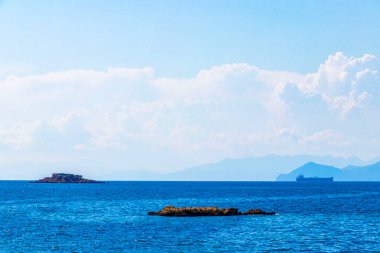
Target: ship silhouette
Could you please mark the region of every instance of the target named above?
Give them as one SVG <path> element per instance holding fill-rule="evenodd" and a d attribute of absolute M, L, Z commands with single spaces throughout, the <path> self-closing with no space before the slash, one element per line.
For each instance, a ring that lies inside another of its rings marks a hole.
<path fill-rule="evenodd" d="M 325 183 L 334 182 L 334 181 L 333 177 L 304 177 L 304 175 L 300 174 L 296 179 L 297 182 L 305 182 L 310 183 L 314 182 L 319 183 Z"/>

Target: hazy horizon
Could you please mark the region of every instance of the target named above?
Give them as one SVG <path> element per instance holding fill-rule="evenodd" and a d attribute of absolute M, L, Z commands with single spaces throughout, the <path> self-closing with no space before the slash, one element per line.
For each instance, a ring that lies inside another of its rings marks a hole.
<path fill-rule="evenodd" d="M 304 154 L 298 155 L 274 155 L 256 156 L 237 158 L 229 158 L 213 162 L 195 165 L 168 172 L 157 172 L 153 170 L 117 169 L 103 172 L 97 174 L 85 167 L 80 169 L 74 165 L 66 164 L 61 165 L 64 169 L 53 165 L 41 168 L 33 167 L 29 168 L 29 173 L 20 173 L 16 172 L 7 174 L 7 173 L 0 175 L 0 180 L 34 180 L 48 176 L 54 173 L 59 173 L 80 174 L 84 177 L 107 181 L 275 181 L 279 175 L 289 173 L 302 166 L 310 162 L 322 165 L 333 166 L 342 169 L 352 166 L 365 166 L 374 164 L 380 162 L 380 158 L 376 158 L 371 160 L 363 160 L 357 157 L 316 156 Z"/>

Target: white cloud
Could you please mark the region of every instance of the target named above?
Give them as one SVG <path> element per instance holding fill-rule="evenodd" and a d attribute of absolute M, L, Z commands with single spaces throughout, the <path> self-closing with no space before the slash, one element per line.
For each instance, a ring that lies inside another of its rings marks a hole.
<path fill-rule="evenodd" d="M 380 146 L 380 142 L 373 142 L 380 124 L 377 118 L 379 111 L 379 96 L 378 61 L 374 56 L 350 57 L 338 52 L 321 64 L 317 72 L 305 74 L 282 71 L 265 70 L 246 64 L 228 64 L 201 70 L 194 78 L 182 79 L 156 77 L 152 68 L 131 69 L 127 68 L 111 68 L 105 71 L 85 70 L 76 70 L 36 75 L 9 75 L 0 82 L 0 142 L 4 148 L 36 150 L 40 152 L 51 151 L 46 143 L 55 143 L 55 152 L 65 152 L 66 157 L 81 152 L 111 151 L 113 158 L 128 165 L 128 159 L 147 156 L 163 152 L 175 156 L 180 152 L 187 155 L 220 159 L 230 156 L 239 156 L 274 153 L 315 153 L 334 152 L 334 147 L 346 155 L 365 155 L 365 148 L 358 154 L 353 151 L 358 139 L 372 139 L 371 149 Z M 355 122 L 351 115 L 363 115 L 361 122 Z M 371 124 L 371 130 L 362 131 L 367 124 Z"/>
<path fill-rule="evenodd" d="M 330 55 L 326 61 L 321 65 L 316 73 L 311 73 L 306 76 L 306 82 L 304 87 L 310 87 L 309 90 L 320 95 L 332 108 L 337 110 L 344 116 L 356 107 L 361 107 L 362 105 L 369 96 L 368 95 L 378 91 L 378 87 L 372 87 L 379 81 L 377 75 L 379 67 L 375 56 L 367 54 L 357 58 L 345 56 L 342 52 L 338 52 L 333 55 Z"/>
<path fill-rule="evenodd" d="M 36 121 L 34 122 L 18 122 L 7 128 L 0 128 L 0 143 L 15 149 L 21 149 L 27 146 L 32 144 L 34 140 L 34 134 L 40 125 L 40 123 Z"/>

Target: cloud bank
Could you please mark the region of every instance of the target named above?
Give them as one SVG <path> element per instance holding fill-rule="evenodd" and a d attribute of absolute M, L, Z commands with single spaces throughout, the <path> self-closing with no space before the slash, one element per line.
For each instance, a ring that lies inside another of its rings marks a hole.
<path fill-rule="evenodd" d="M 327 154 L 345 156 L 358 155 L 365 158 L 371 158 L 380 155 L 375 151 L 380 149 L 380 131 L 379 62 L 375 56 L 367 54 L 360 57 L 349 57 L 337 51 L 318 67 L 316 72 L 306 74 L 283 71 L 266 70 L 247 64 L 228 64 L 199 71 L 194 77 L 179 79 L 168 77 L 156 77 L 153 68 L 110 68 L 104 71 L 87 70 L 83 69 L 33 75 L 9 74 L 0 81 L 0 148 L 2 152 L 2 163 L 18 161 L 21 156 L 26 162 L 49 166 L 55 161 L 78 163 L 83 162 L 88 170 L 93 169 L 99 174 L 118 169 L 145 169 L 161 171 L 170 171 L 194 164 L 213 161 L 224 158 L 271 154 L 306 154 L 322 155 Z"/>

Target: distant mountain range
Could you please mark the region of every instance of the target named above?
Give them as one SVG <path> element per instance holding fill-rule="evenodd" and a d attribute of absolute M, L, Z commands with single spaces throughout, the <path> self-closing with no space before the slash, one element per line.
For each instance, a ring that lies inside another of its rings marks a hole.
<path fill-rule="evenodd" d="M 299 167 L 310 161 L 323 164 L 330 164 L 337 167 L 345 167 L 349 165 L 354 165 L 358 166 L 368 164 L 368 162 L 363 161 L 355 157 L 347 158 L 342 158 L 330 156 L 318 156 L 304 155 L 288 156 L 271 155 L 259 157 L 250 157 L 238 159 L 227 159 L 216 163 L 206 164 L 171 173 L 157 173 L 146 171 L 126 171 L 105 175 L 104 180 L 153 180 L 176 181 L 274 181 L 279 174 L 289 173 L 295 168 Z M 293 180 L 292 175 L 288 177 L 281 176 L 280 180 Z M 305 173 L 305 176 L 309 174 Z"/>
<path fill-rule="evenodd" d="M 334 181 L 380 181 L 380 162 L 365 166 L 348 166 L 341 169 L 333 166 L 324 165 L 312 162 L 309 162 L 287 174 L 282 174 L 277 177 L 277 181 L 295 181 L 298 175 L 302 174 L 306 177 L 318 176 L 319 177 L 334 177 Z"/>

